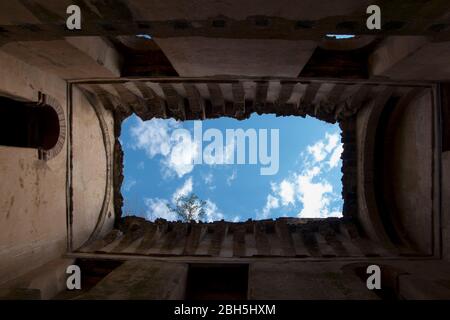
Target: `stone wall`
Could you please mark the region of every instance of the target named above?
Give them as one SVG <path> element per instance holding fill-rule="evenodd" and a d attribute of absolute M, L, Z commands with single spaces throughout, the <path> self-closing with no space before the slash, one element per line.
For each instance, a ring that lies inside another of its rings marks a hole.
<path fill-rule="evenodd" d="M 37 102 L 41 92 L 49 96 L 53 102 L 57 103 L 64 116 L 65 126 L 69 130 L 69 120 L 73 119 L 73 136 L 67 129 L 58 153 L 47 160 L 40 160 L 36 149 L 0 146 L 0 174 L 2 181 L 0 188 L 0 202 L 2 208 L 0 218 L 0 285 L 61 256 L 66 251 L 71 239 L 77 245 L 84 243 L 88 238 L 96 225 L 105 194 L 106 183 L 105 174 L 106 161 L 104 141 L 99 121 L 89 102 L 78 92 L 74 92 L 71 112 L 67 108 L 67 82 L 55 76 L 29 65 L 3 52 L 0 52 L 0 95 L 23 101 Z M 115 217 L 108 212 L 114 212 L 112 192 L 104 211 L 108 217 L 102 227 L 109 229 Z M 109 129 L 110 149 L 113 145 L 113 120 L 112 115 L 102 110 L 103 121 Z M 71 162 L 73 170 L 73 189 L 67 189 L 68 182 L 67 167 Z M 72 224 L 68 239 L 67 225 Z M 71 137 L 73 142 L 67 147 Z M 68 216 L 70 206 L 73 209 Z M 73 198 L 68 202 L 68 195 Z"/>
<path fill-rule="evenodd" d="M 73 198 L 72 223 L 72 232 L 71 247 L 76 248 L 87 241 L 94 229 L 101 233 L 110 229 L 114 222 L 114 197 L 112 187 L 112 177 L 114 137 L 114 120 L 111 112 L 100 108 L 96 109 L 83 93 L 75 88 L 72 93 L 73 120 L 71 149 L 73 166 L 72 177 Z"/>
<path fill-rule="evenodd" d="M 385 177 L 382 187 L 384 194 L 384 201 L 388 203 L 385 208 L 389 213 L 392 222 L 399 237 L 425 254 L 432 254 L 433 242 L 433 186 L 434 182 L 433 173 L 434 168 L 433 157 L 433 106 L 431 90 L 420 92 L 410 101 L 399 101 L 392 114 L 388 124 L 383 147 L 385 155 L 383 170 Z"/>
<path fill-rule="evenodd" d="M 382 299 L 450 299 L 450 290 L 446 284 L 450 275 L 448 271 L 449 264 L 438 261 L 410 260 L 403 259 L 394 261 L 370 260 L 356 262 L 344 261 L 322 262 L 257 262 L 250 264 L 249 273 L 249 284 L 248 295 L 249 299 L 341 299 L 361 299 L 365 300 Z M 366 267 L 373 264 L 380 265 L 382 290 L 371 291 L 367 290 L 366 283 L 367 276 Z"/>
<path fill-rule="evenodd" d="M 66 199 L 65 195 L 66 177 L 66 143 L 60 153 L 48 161 L 39 160 L 37 149 L 20 148 L 0 146 L 0 174 L 2 181 L 0 188 L 0 202 L 2 207 L 0 219 L 0 283 L 7 281 L 43 264 L 48 261 L 62 254 L 65 250 L 67 245 L 66 234 Z M 63 111 L 66 112 L 66 85 L 64 81 L 28 65 L 0 51 L 0 94 L 28 101 L 37 101 L 39 90 L 55 98 L 59 103 Z"/>
<path fill-rule="evenodd" d="M 358 160 L 358 220 L 371 238 L 389 246 L 396 245 L 396 250 L 405 251 L 418 249 L 424 254 L 432 254 L 432 241 L 435 231 L 432 223 L 435 212 L 433 208 L 433 124 L 433 104 L 431 90 L 411 89 L 409 93 L 401 97 L 389 94 L 368 105 L 357 114 Z"/>
<path fill-rule="evenodd" d="M 132 257 L 106 275 L 93 288 L 71 293 L 78 299 L 106 300 L 114 299 L 165 300 L 189 298 L 193 300 L 222 299 L 226 297 L 233 299 L 267 300 L 379 300 L 450 299 L 450 290 L 447 285 L 450 274 L 449 269 L 450 264 L 437 261 L 405 258 L 393 260 L 374 259 L 318 261 L 296 261 L 281 259 L 254 260 L 249 262 L 236 261 L 221 263 L 207 258 L 195 261 L 172 260 L 161 257 L 157 260 L 149 260 Z M 366 282 L 368 276 L 366 268 L 370 265 L 379 265 L 381 273 L 381 290 L 368 290 Z M 205 268 L 202 279 L 196 276 L 195 268 Z M 90 264 L 94 265 L 101 260 L 90 259 Z M 242 268 L 245 274 L 237 272 L 237 268 Z M 225 284 L 221 279 L 230 279 Z M 118 261 L 109 260 L 112 264 Z M 64 298 L 61 294 L 58 298 Z"/>

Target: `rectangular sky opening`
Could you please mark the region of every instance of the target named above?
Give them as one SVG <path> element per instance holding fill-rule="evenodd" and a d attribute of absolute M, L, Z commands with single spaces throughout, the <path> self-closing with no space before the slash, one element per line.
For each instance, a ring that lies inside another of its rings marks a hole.
<path fill-rule="evenodd" d="M 180 201 L 195 194 L 202 203 L 203 213 L 201 220 L 194 213 L 194 219 L 210 222 L 219 220 L 238 221 L 270 219 L 281 217 L 315 218 L 342 217 L 342 154 L 341 132 L 338 124 L 330 124 L 310 117 L 302 118 L 293 116 L 281 117 L 254 114 L 249 119 L 242 121 L 230 118 L 223 118 L 200 121 L 176 121 L 172 119 L 153 119 L 145 122 L 133 114 L 123 122 L 120 140 L 124 153 L 124 179 L 121 189 L 124 199 L 123 214 L 140 216 L 152 221 L 158 218 L 174 221 L 181 219 L 175 210 Z"/>

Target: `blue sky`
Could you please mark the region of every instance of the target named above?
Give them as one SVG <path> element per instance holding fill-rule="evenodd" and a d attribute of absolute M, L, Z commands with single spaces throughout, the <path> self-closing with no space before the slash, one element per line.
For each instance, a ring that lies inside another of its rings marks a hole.
<path fill-rule="evenodd" d="M 261 175 L 262 163 L 250 164 L 222 164 L 217 161 L 213 164 L 194 164 L 190 161 L 194 156 L 195 150 L 203 152 L 211 141 L 204 141 L 201 149 L 195 149 L 193 138 L 194 121 L 177 122 L 172 119 L 155 119 L 144 122 L 134 115 L 123 121 L 120 139 L 124 150 L 124 181 L 122 187 L 122 193 L 124 197 L 124 214 L 135 214 L 151 220 L 161 217 L 171 220 L 177 219 L 167 208 L 167 204 L 173 205 L 176 198 L 193 192 L 206 202 L 206 220 L 244 221 L 250 218 L 255 219 L 275 218 L 283 216 L 316 218 L 320 217 L 341 216 L 342 207 L 341 188 L 341 155 L 340 131 L 338 125 L 328 124 L 313 118 L 287 117 L 277 117 L 270 115 L 254 115 L 244 121 L 227 118 L 206 120 L 201 123 L 203 134 L 213 127 L 223 133 L 225 153 L 228 145 L 225 140 L 227 129 L 253 129 L 260 133 L 260 129 L 268 129 L 269 152 L 272 146 L 270 129 L 279 129 L 279 164 L 278 173 L 271 175 Z M 174 138 L 173 132 L 182 128 L 187 129 L 191 136 L 185 136 L 186 140 Z M 247 146 L 247 163 L 249 150 Z"/>

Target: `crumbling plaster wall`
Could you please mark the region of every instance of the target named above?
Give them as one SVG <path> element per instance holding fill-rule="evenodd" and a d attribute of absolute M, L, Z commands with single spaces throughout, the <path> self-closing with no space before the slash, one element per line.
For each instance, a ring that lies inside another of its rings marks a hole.
<path fill-rule="evenodd" d="M 36 149 L 0 146 L 0 201 L 1 205 L 0 216 L 0 285 L 43 265 L 51 260 L 59 258 L 67 249 L 66 203 L 67 199 L 66 190 L 67 136 L 63 147 L 55 157 L 45 161 L 38 159 L 38 153 Z M 74 129 L 73 142 L 73 163 L 74 167 L 73 182 L 73 237 L 75 244 L 84 242 L 92 231 L 97 220 L 99 203 L 102 203 L 105 186 L 105 172 L 100 169 L 105 161 L 103 141 L 99 135 L 99 122 L 92 113 L 92 107 L 81 97 L 79 92 L 75 92 L 73 108 Z M 39 91 L 56 99 L 65 114 L 66 122 L 69 118 L 66 105 L 66 82 L 54 75 L 41 70 L 0 51 L 0 95 L 7 96 L 18 100 L 37 101 Z M 112 133 L 112 117 L 105 114 L 105 118 Z M 104 227 L 108 228 L 111 223 L 105 222 Z"/>
<path fill-rule="evenodd" d="M 447 62 L 450 55 L 450 41 L 430 41 L 430 39 L 424 36 L 390 36 L 385 39 L 369 57 L 369 67 L 371 76 L 402 80 L 441 80 L 445 81 L 449 79 L 450 72 L 450 68 Z"/>
<path fill-rule="evenodd" d="M 72 248 L 75 249 L 81 246 L 90 236 L 99 219 L 99 214 L 104 215 L 104 221 L 99 229 L 101 235 L 111 229 L 114 222 L 114 199 L 112 187 L 112 180 L 107 181 L 107 173 L 112 177 L 112 171 L 107 171 L 107 164 L 113 164 L 112 153 L 114 145 L 114 120 L 111 112 L 100 107 L 98 116 L 91 104 L 79 89 L 73 86 L 73 141 L 72 145 L 73 161 L 73 223 L 72 228 L 74 232 L 72 240 Z M 106 126 L 102 131 L 100 124 L 100 117 L 102 117 Z M 103 133 L 109 137 L 104 138 Z"/>

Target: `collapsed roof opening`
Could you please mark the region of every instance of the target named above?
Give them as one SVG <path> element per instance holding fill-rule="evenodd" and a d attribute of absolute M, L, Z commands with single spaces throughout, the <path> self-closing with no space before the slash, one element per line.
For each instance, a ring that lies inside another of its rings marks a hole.
<path fill-rule="evenodd" d="M 254 115 L 243 121 L 226 118 L 198 121 L 176 121 L 172 119 L 154 119 L 142 122 L 136 115 L 123 121 L 120 139 L 124 153 L 124 179 L 121 189 L 124 200 L 124 215 L 137 215 L 152 221 L 161 218 L 172 221 L 202 221 L 211 222 L 220 220 L 233 221 L 259 220 L 282 217 L 313 218 L 342 217 L 342 185 L 341 154 L 343 150 L 339 125 L 322 122 L 310 117 L 303 119 L 295 117 L 276 117 L 272 115 Z M 189 218 L 176 210 L 185 204 L 192 195 L 191 204 L 198 207 Z"/>

